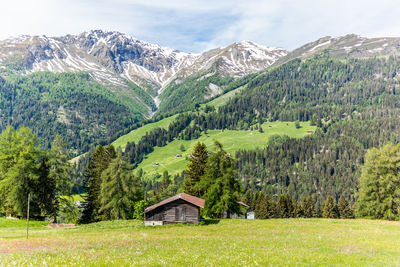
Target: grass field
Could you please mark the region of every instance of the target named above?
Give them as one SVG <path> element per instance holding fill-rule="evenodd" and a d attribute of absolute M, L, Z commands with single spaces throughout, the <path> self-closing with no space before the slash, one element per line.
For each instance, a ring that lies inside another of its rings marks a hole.
<path fill-rule="evenodd" d="M 143 136 L 148 132 L 157 127 L 165 128 L 166 129 L 169 125 L 178 115 L 175 115 L 170 117 L 166 118 L 154 123 L 150 123 L 143 126 L 139 128 L 134 130 L 127 134 L 122 136 L 112 143 L 116 147 L 125 147 L 128 142 L 136 142 L 140 140 L 142 136 Z M 231 98 L 241 91 L 245 87 L 240 87 L 238 88 L 218 97 L 215 99 L 205 104 L 202 104 L 202 106 L 208 105 L 218 107 L 225 103 Z"/>
<path fill-rule="evenodd" d="M 147 124 L 135 130 L 134 130 L 127 134 L 122 136 L 112 143 L 116 148 L 119 147 L 125 147 L 128 142 L 138 142 L 141 138 L 143 136 L 148 132 L 149 132 L 153 129 L 159 127 L 167 129 L 169 125 L 177 116 L 178 115 L 175 115 L 161 120 L 157 122 Z"/>
<path fill-rule="evenodd" d="M 64 196 L 61 198 L 67 199 L 71 199 L 75 202 L 79 201 L 83 202 L 84 200 L 84 196 L 85 198 L 86 193 L 82 193 L 84 194 L 76 194 L 69 196 Z"/>
<path fill-rule="evenodd" d="M 104 222 L 72 228 L 64 228 L 52 229 L 44 227 L 42 223 L 32 223 L 30 239 L 25 240 L 25 226 L 23 221 L 19 222 L 0 219 L 0 266 L 258 266 L 400 266 L 400 222 L 364 220 L 296 219 L 246 220 L 221 220 L 218 224 L 202 225 L 173 225 L 144 228 L 142 222 L 134 221 Z"/>
<path fill-rule="evenodd" d="M 198 139 L 194 140 L 175 140 L 163 147 L 155 147 L 153 152 L 147 155 L 138 168 L 142 168 L 147 178 L 151 178 L 156 173 L 161 173 L 166 170 L 172 175 L 180 172 L 185 169 L 188 162 L 186 158 L 193 150 L 193 148 L 197 142 L 202 142 L 206 144 L 210 151 L 214 151 L 214 139 L 223 144 L 225 150 L 233 155 L 236 150 L 243 149 L 254 149 L 258 147 L 265 147 L 270 137 L 274 135 L 287 135 L 291 137 L 299 138 L 307 135 L 307 131 L 311 131 L 315 130 L 315 126 L 310 126 L 308 122 L 301 122 L 301 128 L 296 129 L 294 122 L 267 122 L 262 125 L 265 133 L 261 133 L 257 130 L 252 131 L 210 130 Z M 186 150 L 182 152 L 179 147 L 183 144 Z M 183 156 L 179 158 L 174 157 L 178 154 Z M 158 163 L 158 166 L 153 166 L 154 163 Z"/>

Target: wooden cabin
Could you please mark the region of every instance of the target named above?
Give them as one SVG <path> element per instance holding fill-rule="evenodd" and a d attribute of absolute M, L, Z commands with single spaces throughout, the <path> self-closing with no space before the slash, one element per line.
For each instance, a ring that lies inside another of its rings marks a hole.
<path fill-rule="evenodd" d="M 241 208 L 242 212 L 242 214 L 230 213 L 226 211 L 222 214 L 222 218 L 227 219 L 227 218 L 234 219 L 247 219 L 247 210 L 249 207 L 248 205 L 241 201 L 237 201 L 237 204 L 239 204 Z"/>
<path fill-rule="evenodd" d="M 185 193 L 182 193 L 164 200 L 145 209 L 144 213 L 145 223 L 146 226 L 153 225 L 176 224 L 177 223 L 198 224 L 200 220 L 200 208 L 204 208 L 204 200 Z"/>

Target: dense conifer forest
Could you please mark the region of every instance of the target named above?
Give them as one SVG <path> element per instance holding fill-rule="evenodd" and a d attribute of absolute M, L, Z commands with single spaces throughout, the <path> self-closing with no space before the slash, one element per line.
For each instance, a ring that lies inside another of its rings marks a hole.
<path fill-rule="evenodd" d="M 23 125 L 32 128 L 37 135 L 42 147 L 49 148 L 52 141 L 57 134 L 62 135 L 71 152 L 78 153 L 87 151 L 91 144 L 110 142 L 116 134 L 136 122 L 144 118 L 137 111 L 132 110 L 122 102 L 112 93 L 103 86 L 93 81 L 87 73 L 65 73 L 55 74 L 48 72 L 38 72 L 26 76 L 13 74 L 0 78 L 0 130 L 4 130 L 9 124 L 16 128 Z"/>

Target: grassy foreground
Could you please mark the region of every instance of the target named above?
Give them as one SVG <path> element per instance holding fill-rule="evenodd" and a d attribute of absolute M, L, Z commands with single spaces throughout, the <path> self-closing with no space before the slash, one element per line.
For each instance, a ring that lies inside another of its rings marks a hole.
<path fill-rule="evenodd" d="M 104 222 L 72 228 L 46 229 L 41 223 L 34 223 L 29 241 L 25 239 L 24 223 L 0 219 L 0 265 L 11 266 L 170 266 L 266 266 L 270 265 L 315 266 L 395 266 L 400 264 L 400 222 L 364 220 L 293 219 L 249 220 L 222 220 L 218 223 L 203 226 L 175 225 L 145 228 L 140 221 Z"/>

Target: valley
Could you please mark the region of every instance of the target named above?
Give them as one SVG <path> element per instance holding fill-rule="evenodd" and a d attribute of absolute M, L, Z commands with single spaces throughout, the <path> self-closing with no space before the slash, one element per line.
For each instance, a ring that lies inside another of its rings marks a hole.
<path fill-rule="evenodd" d="M 249 203 L 259 219 L 274 218 L 320 217 L 337 218 L 339 214 L 323 212 L 329 199 L 336 206 L 339 200 L 345 201 L 349 214 L 342 218 L 353 218 L 358 211 L 357 196 L 367 153 L 390 143 L 397 144 L 400 139 L 400 83 L 399 38 L 366 38 L 355 35 L 322 38 L 291 51 L 263 46 L 245 40 L 199 54 L 190 54 L 144 42 L 117 32 L 92 31 L 63 37 L 28 36 L 0 41 L 1 90 L 0 107 L 1 127 L 11 126 L 2 135 L 4 147 L 10 149 L 10 142 L 20 142 L 30 137 L 35 157 L 28 160 L 41 163 L 29 165 L 38 184 L 53 177 L 59 166 L 69 182 L 69 190 L 60 198 L 50 195 L 64 202 L 61 221 L 87 223 L 119 218 L 120 212 L 107 210 L 114 197 L 129 197 L 124 208 L 123 219 L 140 218 L 141 212 L 133 216 L 134 205 L 150 205 L 183 192 L 197 192 L 196 182 L 202 187 L 200 196 L 211 198 L 205 192 L 209 189 L 230 188 L 213 195 L 218 196 L 232 190 L 228 195 Z M 199 147 L 203 146 L 207 171 L 201 172 L 195 177 L 189 175 L 193 157 Z M 50 205 L 35 203 L 36 214 L 53 214 L 57 200 Z M 131 186 L 121 186 L 119 194 L 110 195 L 106 188 L 118 185 L 117 178 Z M 23 208 L 6 201 L 2 209 L 24 214 Z M 67 198 L 72 194 L 84 194 L 83 208 L 75 206 L 76 198 Z M 375 214 L 373 218 L 397 218 L 398 212 Z M 312 212 L 298 211 L 299 203 L 312 203 Z M 203 216 L 214 218 L 222 215 L 209 209 Z M 14 172 L 4 171 L 9 179 L 17 179 Z M 290 196 L 290 205 L 282 207 L 285 196 Z M 53 140 L 64 141 L 56 146 L 58 150 L 54 151 Z M 216 182 L 231 184 L 227 187 L 216 187 Z M 21 153 L 17 150 L 5 150 L 4 158 L 9 153 Z M 56 190 L 57 182 L 51 182 L 52 190 Z M 40 190 L 41 198 L 50 197 Z M 5 192 L 12 192 L 5 182 Z M 53 168 L 59 159 L 64 163 Z M 262 208 L 271 209 L 262 215 Z M 269 203 L 261 207 L 256 203 Z M 19 190 L 26 190 L 22 183 Z"/>
<path fill-rule="evenodd" d="M 319 266 L 400 266 L 400 60 L 400 6 L 395 0 L 383 1 L 227 1 L 168 1 L 150 0 L 54 1 L 4 0 L 1 5 L 0 58 L 0 266 Z"/>

